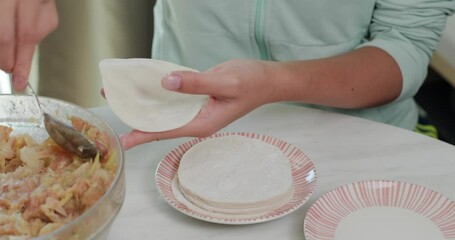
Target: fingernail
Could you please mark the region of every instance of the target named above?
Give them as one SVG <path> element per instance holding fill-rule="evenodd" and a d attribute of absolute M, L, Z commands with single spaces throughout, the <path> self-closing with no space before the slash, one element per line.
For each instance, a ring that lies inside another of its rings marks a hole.
<path fill-rule="evenodd" d="M 162 85 L 165 89 L 172 90 L 176 90 L 180 89 L 182 77 L 180 75 L 172 73 L 164 77 L 163 82 L 162 80 Z"/>
<path fill-rule="evenodd" d="M 26 84 L 27 80 L 26 78 L 20 75 L 15 74 L 14 76 L 13 74 L 13 88 L 17 91 L 21 92 L 22 91 L 26 88 Z"/>

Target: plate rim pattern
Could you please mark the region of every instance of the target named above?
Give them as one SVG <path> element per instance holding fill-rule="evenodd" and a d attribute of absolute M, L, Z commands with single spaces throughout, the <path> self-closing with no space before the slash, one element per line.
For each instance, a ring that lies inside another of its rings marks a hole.
<path fill-rule="evenodd" d="M 455 202 L 442 194 L 429 188 L 416 184 L 403 181 L 393 180 L 364 180 L 339 186 L 321 196 L 309 209 L 306 214 L 303 225 L 305 238 L 309 240 L 327 240 L 335 238 L 336 228 L 341 221 L 350 214 L 362 209 L 374 207 L 394 207 L 409 210 L 425 217 L 434 223 L 442 233 L 445 239 L 455 239 Z"/>

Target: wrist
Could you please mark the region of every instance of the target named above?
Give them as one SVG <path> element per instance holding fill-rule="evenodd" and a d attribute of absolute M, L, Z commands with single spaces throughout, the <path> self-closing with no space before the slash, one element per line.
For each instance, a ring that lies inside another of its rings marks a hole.
<path fill-rule="evenodd" d="M 306 77 L 305 71 L 306 66 L 305 62 L 301 61 L 297 62 L 270 62 L 265 63 L 265 73 L 269 96 L 268 97 L 269 103 L 277 102 L 292 101 L 300 101 L 304 93 L 305 86 L 307 82 Z"/>

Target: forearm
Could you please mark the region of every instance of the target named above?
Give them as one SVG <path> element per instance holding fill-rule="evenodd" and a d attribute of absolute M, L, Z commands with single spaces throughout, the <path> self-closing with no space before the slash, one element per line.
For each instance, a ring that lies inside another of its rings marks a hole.
<path fill-rule="evenodd" d="M 269 67 L 270 73 L 269 83 L 272 88 L 272 93 L 271 98 L 272 102 L 283 101 L 295 101 L 341 108 L 361 108 L 381 105 L 392 101 L 398 97 L 401 91 L 402 85 L 401 73 L 397 64 L 392 57 L 382 50 L 374 47 L 364 47 L 348 53 L 333 57 L 315 60 L 309 60 L 275 63 L 270 63 Z"/>

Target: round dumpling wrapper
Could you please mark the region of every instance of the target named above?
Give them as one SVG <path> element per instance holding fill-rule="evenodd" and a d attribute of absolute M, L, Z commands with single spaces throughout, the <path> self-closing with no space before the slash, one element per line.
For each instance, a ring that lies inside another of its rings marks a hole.
<path fill-rule="evenodd" d="M 99 64 L 105 95 L 108 103 L 115 115 L 126 124 L 132 128 L 146 132 L 158 132 L 170 130 L 178 128 L 190 122 L 197 114 L 208 97 L 203 95 L 184 94 L 167 90 L 161 86 L 161 80 L 167 74 L 173 71 L 198 71 L 196 70 L 165 61 L 150 59 L 104 59 Z"/>
<path fill-rule="evenodd" d="M 280 149 L 272 145 L 259 140 L 237 135 L 231 135 L 222 137 L 205 140 L 191 147 L 182 157 L 178 171 L 178 180 L 182 193 L 193 203 L 207 210 L 215 210 L 219 212 L 233 213 L 252 212 L 248 210 L 270 210 L 280 204 L 284 205 L 293 196 L 293 182 L 290 162 Z"/>

